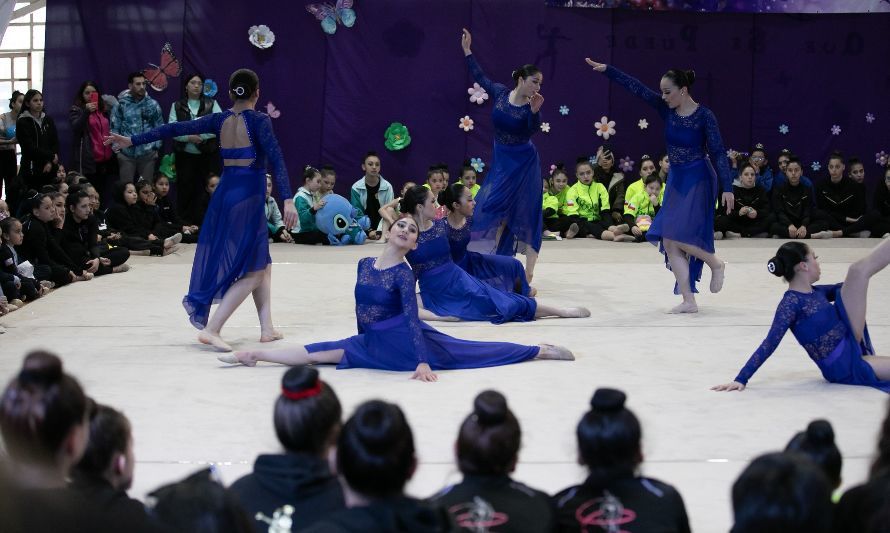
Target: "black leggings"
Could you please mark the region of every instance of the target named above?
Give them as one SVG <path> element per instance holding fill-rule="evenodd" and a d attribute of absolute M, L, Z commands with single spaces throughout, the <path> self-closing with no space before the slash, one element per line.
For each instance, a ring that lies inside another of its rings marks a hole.
<path fill-rule="evenodd" d="M 291 233 L 294 241 L 297 244 L 313 245 L 318 244 L 329 245 L 330 243 L 327 234 L 321 232 L 316 230 L 317 231 L 311 231 L 295 233 Z"/>
<path fill-rule="evenodd" d="M 753 219 L 743 216 L 724 215 L 718 215 L 715 219 L 715 231 L 724 232 L 728 231 L 741 234 L 744 237 L 751 237 L 760 234 L 769 232 L 771 226 L 770 221 L 767 217 L 758 217 Z"/>
<path fill-rule="evenodd" d="M 558 232 L 561 237 L 565 237 L 568 230 L 572 223 L 577 223 L 577 221 L 571 217 L 563 215 L 553 218 L 544 218 L 544 228 L 552 232 Z"/>

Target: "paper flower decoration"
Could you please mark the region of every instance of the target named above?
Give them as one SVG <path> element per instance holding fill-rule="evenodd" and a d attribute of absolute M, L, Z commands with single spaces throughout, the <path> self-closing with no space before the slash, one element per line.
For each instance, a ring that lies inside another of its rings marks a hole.
<path fill-rule="evenodd" d="M 788 133 L 789 131 L 789 126 L 785 124 L 781 124 L 778 128 L 779 132 L 784 135 Z"/>
<path fill-rule="evenodd" d="M 218 87 L 215 81 L 211 79 L 205 79 L 202 92 L 205 97 L 211 98 L 215 96 L 218 92 Z"/>
<path fill-rule="evenodd" d="M 540 129 L 545 133 L 549 133 L 550 131 L 551 126 L 550 125 L 548 122 L 544 122 L 540 125 Z"/>
<path fill-rule="evenodd" d="M 644 118 L 638 121 L 638 127 L 642 130 L 643 130 L 647 129 L 649 125 L 647 120 Z"/>
<path fill-rule="evenodd" d="M 890 156 L 884 151 L 880 151 L 875 154 L 876 159 L 875 160 L 878 165 L 883 167 L 887 165 L 890 160 Z"/>
<path fill-rule="evenodd" d="M 812 171 L 819 171 L 821 168 L 821 164 L 817 161 L 816 161 L 811 164 Z"/>
<path fill-rule="evenodd" d="M 463 129 L 466 132 L 468 132 L 474 128 L 474 120 L 468 116 L 465 116 L 459 120 L 459 128 Z"/>
<path fill-rule="evenodd" d="M 602 116 L 600 121 L 596 122 L 594 124 L 597 129 L 596 134 L 601 137 L 605 140 L 608 140 L 610 136 L 616 135 L 615 126 L 615 121 L 609 121 L 607 116 Z"/>
<path fill-rule="evenodd" d="M 281 116 L 281 111 L 276 108 L 276 106 L 271 102 L 266 103 L 266 112 L 271 118 L 276 119 Z"/>
<path fill-rule="evenodd" d="M 488 93 L 478 83 L 474 83 L 472 88 L 471 86 L 467 91 L 470 96 L 470 101 L 479 105 L 482 105 L 489 97 Z"/>
<path fill-rule="evenodd" d="M 554 164 L 551 164 L 550 167 L 550 174 L 552 174 L 557 168 L 558 167 Z"/>
<path fill-rule="evenodd" d="M 838 136 L 841 132 L 842 131 L 840 126 L 836 124 L 832 126 L 830 130 L 832 135 Z"/>
<path fill-rule="evenodd" d="M 628 173 L 632 171 L 634 167 L 635 163 L 629 156 L 624 158 L 620 159 L 619 168 L 623 171 Z"/>
<path fill-rule="evenodd" d="M 389 125 L 384 134 L 385 140 L 385 146 L 388 150 L 395 151 L 401 150 L 407 147 L 411 142 L 411 138 L 406 126 L 398 122 L 394 122 Z"/>
<path fill-rule="evenodd" d="M 596 155 L 592 155 L 594 156 L 590 156 L 588 160 L 592 165 L 596 165 L 597 163 L 597 159 Z"/>
<path fill-rule="evenodd" d="M 559 113 L 564 116 L 568 115 L 570 111 L 569 107 L 565 105 L 561 105 L 559 109 Z"/>
<path fill-rule="evenodd" d="M 172 182 L 176 182 L 176 174 L 174 154 L 168 154 L 162 157 L 158 170 L 158 172 L 164 175 Z"/>
<path fill-rule="evenodd" d="M 485 167 L 485 163 L 479 158 L 470 158 L 470 166 L 472 166 L 477 173 L 482 173 Z"/>
<path fill-rule="evenodd" d="M 268 26 L 264 25 L 257 26 L 251 26 L 249 30 L 249 41 L 255 46 L 261 49 L 265 49 L 270 47 L 274 44 L 275 36 Z"/>
<path fill-rule="evenodd" d="M 875 114 L 868 112 L 865 117 L 866 122 L 870 124 L 874 122 L 875 120 Z"/>

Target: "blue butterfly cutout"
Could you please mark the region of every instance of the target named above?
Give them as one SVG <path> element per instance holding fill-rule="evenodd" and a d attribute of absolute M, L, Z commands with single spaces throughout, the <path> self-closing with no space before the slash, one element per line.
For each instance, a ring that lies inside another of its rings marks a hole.
<path fill-rule="evenodd" d="M 335 34 L 338 22 L 346 27 L 352 27 L 356 20 L 356 12 L 352 9 L 354 0 L 337 0 L 335 4 L 325 3 L 311 4 L 306 7 L 307 11 L 316 17 L 320 21 L 323 31 L 328 34 Z"/>

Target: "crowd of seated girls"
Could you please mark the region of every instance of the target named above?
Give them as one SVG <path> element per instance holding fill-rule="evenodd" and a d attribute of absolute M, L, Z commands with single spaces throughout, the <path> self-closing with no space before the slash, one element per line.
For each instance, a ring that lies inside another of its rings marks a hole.
<path fill-rule="evenodd" d="M 782 150 L 777 159 L 777 170 L 772 170 L 764 147 L 758 143 L 749 155 L 731 151 L 729 155 L 735 175 L 733 186 L 735 201 L 733 210 L 728 213 L 715 199 L 715 239 L 763 238 L 774 237 L 785 239 L 859 237 L 890 238 L 890 165 L 883 168 L 881 178 L 872 191 L 865 185 L 865 165 L 856 157 L 846 158 L 839 152 L 832 153 L 825 166 L 827 176 L 815 181 L 805 176 L 802 162 L 789 150 Z M 666 154 L 656 161 L 646 155 L 642 156 L 637 179 L 630 179 L 614 169 L 615 156 L 608 147 L 600 147 L 595 157 L 579 157 L 572 177 L 562 164 L 553 165 L 543 181 L 544 238 L 557 240 L 587 237 L 616 242 L 642 242 L 664 198 L 664 185 L 668 177 L 670 164 Z"/>
<path fill-rule="evenodd" d="M 463 478 L 423 500 L 407 495 L 404 488 L 420 467 L 412 429 L 399 405 L 379 400 L 364 401 L 346 418 L 336 392 L 312 367 L 296 366 L 285 371 L 271 415 L 281 450 L 257 456 L 251 472 L 225 487 L 211 467 L 150 492 L 147 506 L 127 495 L 134 478 L 134 430 L 124 413 L 90 398 L 76 378 L 65 372 L 61 359 L 52 353 L 37 351 L 28 354 L 0 397 L 0 431 L 5 452 L 0 458 L 0 510 L 4 531 L 178 532 L 209 531 L 247 533 L 271 531 L 352 532 L 436 532 L 459 531 L 547 532 L 611 531 L 613 526 L 629 532 L 689 532 L 691 527 L 683 498 L 673 485 L 643 475 L 642 426 L 620 389 L 598 388 L 576 427 L 577 458 L 587 471 L 586 478 L 551 495 L 512 478 L 520 459 L 523 429 L 504 395 L 491 389 L 477 394 L 455 436 L 454 461 Z M 735 533 L 781 532 L 786 533 L 885 532 L 890 500 L 890 408 L 880 432 L 877 456 L 866 481 L 840 494 L 842 459 L 830 422 L 817 419 L 791 438 L 782 450 L 756 457 L 730 487 Z"/>

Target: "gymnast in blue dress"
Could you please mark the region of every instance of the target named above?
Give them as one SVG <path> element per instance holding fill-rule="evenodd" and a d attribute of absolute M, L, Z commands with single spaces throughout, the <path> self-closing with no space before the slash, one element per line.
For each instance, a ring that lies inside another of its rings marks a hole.
<path fill-rule="evenodd" d="M 284 221 L 288 228 L 296 223 L 297 215 L 293 202 L 287 171 L 268 116 L 254 110 L 259 94 L 259 79 L 253 71 L 242 69 L 233 73 L 229 81 L 230 96 L 234 103 L 231 109 L 194 120 L 171 123 L 131 138 L 113 134 L 106 139 L 106 144 L 114 144 L 118 149 L 177 136 L 212 133 L 220 139 L 220 154 L 223 159 L 224 169 L 218 186 L 213 195 L 203 222 L 196 249 L 188 294 L 182 301 L 193 325 L 201 330 L 198 340 L 220 351 L 231 351 L 231 346 L 221 339 L 220 332 L 226 321 L 247 296 L 252 294 L 260 320 L 262 343 L 277 340 L 283 336 L 274 329 L 271 316 L 271 262 L 264 211 L 265 199 L 265 169 L 267 156 L 274 170 L 278 194 L 285 206 Z M 211 318 L 210 306 L 220 304 Z"/>
<path fill-rule="evenodd" d="M 452 259 L 459 267 L 472 276 L 505 292 L 515 292 L 522 295 L 534 297 L 536 291 L 528 285 L 525 270 L 521 262 L 510 256 L 484 254 L 468 250 L 468 246 L 471 240 L 471 229 L 475 204 L 471 190 L 461 183 L 453 183 L 444 190 L 444 205 L 449 213 L 446 218 L 448 225 L 448 237 Z"/>
<path fill-rule="evenodd" d="M 535 65 L 526 65 L 513 72 L 515 87 L 511 90 L 503 84 L 495 83 L 486 77 L 471 51 L 471 33 L 463 29 L 462 46 L 469 70 L 478 84 L 490 94 L 493 102 L 492 121 L 496 132 L 491 169 L 475 198 L 477 206 L 471 229 L 472 237 L 471 249 L 480 252 L 512 256 L 518 251 L 526 255 L 526 271 L 528 282 L 532 279 L 536 262 L 541 248 L 543 231 L 540 158 L 530 138 L 541 126 L 540 109 L 544 100 L 539 93 L 543 76 Z"/>
<path fill-rule="evenodd" d="M 725 265 L 715 254 L 714 239 L 714 208 L 718 193 L 718 174 L 722 200 L 728 215 L 734 204 L 730 166 L 713 112 L 693 100 L 688 90 L 695 80 L 694 71 L 670 70 L 660 80 L 660 94 L 648 88 L 634 78 L 611 66 L 595 62 L 588 58 L 588 64 L 654 108 L 665 121 L 665 136 L 670 165 L 661 208 L 646 235 L 647 241 L 659 244 L 668 267 L 676 278 L 675 293 L 682 294 L 683 302 L 669 311 L 673 313 L 694 313 L 698 311 L 694 294 L 705 262 L 711 270 L 710 292 L 719 292 L 723 285 Z"/>
<path fill-rule="evenodd" d="M 574 360 L 574 356 L 566 348 L 545 344 L 530 346 L 497 342 L 481 342 L 456 339 L 440 332 L 418 319 L 414 274 L 405 262 L 405 255 L 416 247 L 419 232 L 417 224 L 411 216 L 403 215 L 389 229 L 383 254 L 376 258 L 370 257 L 359 260 L 355 293 L 358 334 L 342 340 L 269 350 L 239 352 L 218 356 L 225 363 L 254 366 L 258 360 L 291 365 L 320 363 L 337 364 L 339 369 L 364 368 L 414 372 L 412 378 L 424 381 L 437 381 L 435 370 L 489 367 L 517 363 L 536 358 L 545 359 Z"/>
<path fill-rule="evenodd" d="M 449 223 L 446 219 L 436 219 L 435 195 L 426 187 L 416 186 L 404 192 L 401 202 L 400 213 L 412 215 L 420 230 L 416 249 L 409 252 L 406 257 L 413 270 L 419 284 L 421 300 L 425 309 L 440 319 L 454 319 L 474 321 L 489 321 L 496 324 L 512 321 L 528 321 L 547 316 L 570 318 L 590 317 L 590 311 L 583 307 L 559 308 L 540 304 L 534 298 L 513 292 L 506 292 L 472 276 L 455 264 L 452 258 L 448 234 Z"/>
<path fill-rule="evenodd" d="M 867 385 L 890 393 L 890 357 L 875 356 L 865 319 L 868 287 L 870 278 L 890 264 L 890 241 L 884 240 L 865 257 L 850 265 L 844 282 L 832 285 L 812 285 L 820 279 L 821 272 L 817 257 L 806 244 L 796 241 L 784 243 L 768 263 L 768 270 L 775 275 L 785 277 L 789 286 L 777 308 L 772 325 L 766 338 L 750 358 L 733 382 L 713 387 L 717 391 L 744 390 L 749 379 L 775 350 L 789 328 L 828 382 L 855 385 Z"/>

